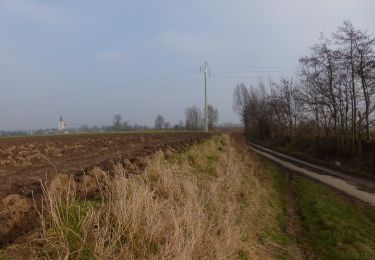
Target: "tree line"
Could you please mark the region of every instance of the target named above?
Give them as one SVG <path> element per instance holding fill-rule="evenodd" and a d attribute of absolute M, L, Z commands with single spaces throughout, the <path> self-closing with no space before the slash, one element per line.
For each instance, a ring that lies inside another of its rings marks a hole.
<path fill-rule="evenodd" d="M 335 156 L 355 158 L 360 158 L 364 155 L 364 151 L 374 138 L 373 134 L 375 118 L 375 38 L 366 32 L 356 29 L 349 21 L 345 21 L 337 30 L 328 37 L 322 34 L 318 43 L 312 46 L 310 55 L 300 58 L 297 76 L 292 78 L 283 78 L 278 82 L 270 81 L 267 85 L 261 80 L 257 87 L 252 86 L 247 87 L 243 84 L 238 84 L 234 91 L 234 109 L 240 114 L 246 130 L 254 139 L 288 143 L 299 142 L 306 144 L 313 142 L 315 153 L 329 154 Z"/>
<path fill-rule="evenodd" d="M 186 109 L 185 112 L 185 128 L 191 130 L 197 130 L 203 128 L 204 128 L 204 115 L 202 115 L 200 108 L 196 106 L 192 106 L 192 107 Z M 208 128 L 211 130 L 217 125 L 219 117 L 218 110 L 214 107 L 208 103 L 207 108 Z"/>
<path fill-rule="evenodd" d="M 185 121 L 181 120 L 176 124 L 173 127 L 170 122 L 165 120 L 165 118 L 160 114 L 156 116 L 154 123 L 154 130 L 192 130 L 196 131 L 202 129 L 204 126 L 204 116 L 201 110 L 198 106 L 193 106 L 185 109 Z M 113 119 L 113 125 L 111 130 L 116 131 L 139 130 L 145 130 L 150 129 L 150 127 L 144 126 L 131 125 L 128 121 L 123 121 L 122 114 L 116 114 Z M 214 106 L 209 104 L 207 107 L 207 111 L 208 125 L 211 131 L 217 124 L 219 119 L 219 115 L 218 110 Z"/>

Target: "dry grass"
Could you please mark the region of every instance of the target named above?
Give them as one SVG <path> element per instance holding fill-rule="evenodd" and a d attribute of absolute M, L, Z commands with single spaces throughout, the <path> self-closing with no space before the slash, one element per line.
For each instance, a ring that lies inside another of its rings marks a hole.
<path fill-rule="evenodd" d="M 266 258 L 270 256 L 265 245 L 258 239 L 264 225 L 272 225 L 272 209 L 268 209 L 269 195 L 256 162 L 241 147 L 237 148 L 227 135 L 213 137 L 203 144 L 197 145 L 185 153 L 165 159 L 162 153 L 152 159 L 144 174 L 126 178 L 123 169 L 118 168 L 118 178 L 109 181 L 102 193 L 102 201 L 77 200 L 73 183 L 61 185 L 59 189 L 46 189 L 44 194 L 46 203 L 41 216 L 42 227 L 38 235 L 45 244 L 36 251 L 36 257 L 52 259 L 167 259 L 205 259 Z"/>

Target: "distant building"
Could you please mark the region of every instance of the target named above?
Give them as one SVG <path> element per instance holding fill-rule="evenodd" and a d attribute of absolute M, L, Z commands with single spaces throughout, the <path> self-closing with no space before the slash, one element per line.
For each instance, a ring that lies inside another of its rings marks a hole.
<path fill-rule="evenodd" d="M 65 129 L 65 123 L 61 115 L 60 118 L 58 122 L 58 130 L 60 131 L 64 131 Z"/>

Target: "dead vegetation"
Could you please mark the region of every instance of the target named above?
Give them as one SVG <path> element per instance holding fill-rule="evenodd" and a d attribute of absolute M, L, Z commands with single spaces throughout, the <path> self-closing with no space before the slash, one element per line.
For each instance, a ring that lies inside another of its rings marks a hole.
<path fill-rule="evenodd" d="M 274 251 L 280 250 L 279 246 L 269 239 L 261 239 L 264 229 L 275 224 L 277 212 L 270 204 L 271 196 L 266 185 L 271 178 L 260 171 L 259 164 L 246 153 L 246 147 L 237 145 L 226 135 L 213 137 L 204 143 L 195 146 L 183 154 L 162 153 L 161 151 L 148 162 L 144 174 L 138 175 L 128 175 L 122 164 L 117 165 L 114 179 L 106 178 L 98 168 L 96 177 L 91 173 L 87 175 L 96 179 L 99 186 L 94 188 L 101 195 L 95 199 L 83 199 L 82 193 L 86 186 L 86 193 L 91 187 L 84 181 L 76 181 L 73 177 L 61 176 L 44 189 L 44 204 L 40 213 L 41 228 L 33 234 L 32 244 L 28 244 L 29 254 L 36 258 L 59 259 L 137 259 L 222 259 L 247 258 L 256 259 L 271 257 Z M 14 253 L 17 245 L 13 245 L 5 252 Z"/>
<path fill-rule="evenodd" d="M 0 250 L 9 244 L 20 240 L 26 234 L 39 225 L 33 203 L 39 211 L 42 201 L 42 183 L 46 184 L 53 180 L 56 174 L 60 174 L 59 181 L 60 186 L 66 185 L 72 174 L 75 184 L 77 196 L 83 199 L 93 199 L 101 194 L 97 193 L 101 187 L 103 176 L 108 174 L 113 177 L 119 165 L 126 171 L 126 175 L 142 173 L 147 164 L 147 157 L 151 156 L 158 151 L 163 151 L 166 155 L 185 151 L 190 146 L 200 142 L 211 135 L 202 133 L 175 133 L 171 134 L 151 133 L 138 133 L 134 134 L 110 134 L 76 135 L 41 137 L 5 138 L 0 140 L 0 161 L 10 155 L 16 166 L 0 165 Z M 20 161 L 27 162 L 27 158 L 31 153 L 34 159 L 30 162 L 31 166 L 26 167 Z M 62 158 L 52 151 L 64 150 Z M 23 207 L 26 201 L 29 206 Z"/>

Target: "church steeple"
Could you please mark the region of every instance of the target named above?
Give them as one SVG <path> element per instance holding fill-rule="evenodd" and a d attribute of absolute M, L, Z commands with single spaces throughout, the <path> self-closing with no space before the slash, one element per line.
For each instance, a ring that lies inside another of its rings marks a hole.
<path fill-rule="evenodd" d="M 64 131 L 65 127 L 65 123 L 61 115 L 60 118 L 58 122 L 58 130 L 60 131 Z"/>

